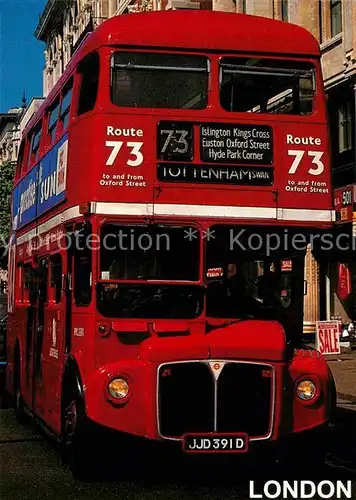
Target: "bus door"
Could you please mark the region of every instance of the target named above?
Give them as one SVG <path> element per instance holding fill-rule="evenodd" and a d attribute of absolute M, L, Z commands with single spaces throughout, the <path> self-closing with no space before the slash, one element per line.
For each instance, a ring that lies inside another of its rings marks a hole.
<path fill-rule="evenodd" d="M 72 286 L 73 280 L 72 276 L 73 270 L 73 250 L 72 245 L 65 251 L 65 255 L 63 257 L 65 264 L 65 266 L 63 270 L 65 279 L 64 280 L 64 348 L 64 354 L 67 355 L 71 352 L 71 343 L 72 321 Z M 73 226 L 67 226 L 67 236 L 71 237 L 73 229 Z"/>
<path fill-rule="evenodd" d="M 35 374 L 35 403 L 36 411 L 43 416 L 48 425 L 56 432 L 60 431 L 60 408 L 63 367 L 70 348 L 71 295 L 71 280 L 72 258 L 70 250 L 56 252 L 49 257 L 40 261 L 40 269 L 37 334 L 37 363 Z"/>
<path fill-rule="evenodd" d="M 34 362 L 34 351 L 35 333 L 37 320 L 38 280 L 36 269 L 30 263 L 24 264 L 24 314 L 25 314 L 23 326 L 25 331 L 25 335 L 23 348 L 24 350 L 23 367 L 24 373 L 22 379 L 21 390 L 23 398 L 29 407 L 32 407 L 33 401 L 33 384 Z"/>
<path fill-rule="evenodd" d="M 39 259 L 37 271 L 37 300 L 34 309 L 35 320 L 34 337 L 33 375 L 32 382 L 32 405 L 37 414 L 41 416 L 45 415 L 46 402 L 45 397 L 44 368 L 43 364 L 45 351 L 44 348 L 48 327 L 46 319 L 46 311 L 48 303 L 48 274 L 49 262 L 47 256 Z"/>
<path fill-rule="evenodd" d="M 36 410 L 42 414 L 49 426 L 56 430 L 56 422 L 58 422 L 61 380 L 63 361 L 63 351 L 65 332 L 65 302 L 62 281 L 63 265 L 61 252 L 57 252 L 40 261 L 40 283 L 38 307 L 37 352 L 37 364 L 35 375 L 35 400 Z"/>

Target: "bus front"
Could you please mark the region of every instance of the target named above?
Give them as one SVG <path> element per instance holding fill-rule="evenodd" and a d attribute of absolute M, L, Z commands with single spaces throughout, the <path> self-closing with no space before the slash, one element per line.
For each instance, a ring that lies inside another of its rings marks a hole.
<path fill-rule="evenodd" d="M 311 232 L 326 230 L 333 220 L 325 101 L 318 48 L 311 54 L 299 48 L 289 55 L 281 49 L 270 53 L 261 46 L 250 47 L 237 36 L 236 47 L 168 49 L 147 43 L 147 47 L 116 46 L 113 34 L 111 45 L 101 49 L 101 81 L 105 90 L 99 96 L 101 113 L 91 118 L 99 141 L 95 163 L 98 200 L 90 205 L 101 244 L 95 266 L 96 305 L 95 344 L 96 372 L 85 380 L 88 417 L 111 428 L 152 439 L 182 442 L 188 451 L 244 451 L 255 442 L 275 442 L 311 430 L 319 430 L 328 423 L 334 388 L 326 362 L 314 351 L 303 347 L 304 259 Z M 234 29 L 246 20 L 219 13 Z M 283 24 L 264 19 L 271 36 Z M 312 36 L 298 28 L 301 45 Z M 211 23 L 216 13 L 200 13 Z"/>

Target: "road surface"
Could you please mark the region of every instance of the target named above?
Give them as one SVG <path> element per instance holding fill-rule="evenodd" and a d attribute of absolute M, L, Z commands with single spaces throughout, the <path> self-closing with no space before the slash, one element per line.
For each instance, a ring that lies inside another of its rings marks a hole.
<path fill-rule="evenodd" d="M 144 468 L 137 466 L 136 456 L 121 456 L 118 449 L 117 460 L 112 461 L 111 468 L 105 474 L 86 483 L 75 480 L 68 469 L 60 464 L 58 454 L 54 443 L 40 433 L 31 421 L 24 426 L 16 422 L 12 409 L 6 408 L 0 409 L 1 427 L 0 437 L 1 487 L 1 499 L 35 500 L 46 499 L 82 499 L 99 500 L 114 499 L 147 500 L 152 499 L 172 500 L 179 499 L 210 500 L 249 499 L 249 480 L 255 480 L 255 491 L 260 492 L 265 481 L 271 479 L 287 479 L 278 475 L 278 470 L 267 463 L 243 467 L 233 462 L 221 462 L 219 458 L 209 463 L 197 462 L 177 463 L 175 458 L 168 452 L 162 457 L 152 456 Z M 329 463 L 320 471 L 306 470 L 304 479 L 350 480 L 356 477 L 352 462 L 353 450 L 347 450 L 347 440 L 343 437 L 343 443 L 339 442 L 341 434 L 337 434 L 330 445 L 333 454 L 329 458 Z"/>

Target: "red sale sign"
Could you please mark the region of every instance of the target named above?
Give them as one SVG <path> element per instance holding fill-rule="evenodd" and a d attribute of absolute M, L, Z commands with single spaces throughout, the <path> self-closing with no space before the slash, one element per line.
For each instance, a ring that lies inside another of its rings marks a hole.
<path fill-rule="evenodd" d="M 324 355 L 331 354 L 341 354 L 340 345 L 341 321 L 321 321 L 316 323 L 316 347 L 319 352 Z"/>
<path fill-rule="evenodd" d="M 339 264 L 339 268 L 338 291 L 338 295 L 341 300 L 346 300 L 350 294 L 352 290 L 351 285 L 351 276 L 350 269 L 348 265 L 349 264 Z"/>

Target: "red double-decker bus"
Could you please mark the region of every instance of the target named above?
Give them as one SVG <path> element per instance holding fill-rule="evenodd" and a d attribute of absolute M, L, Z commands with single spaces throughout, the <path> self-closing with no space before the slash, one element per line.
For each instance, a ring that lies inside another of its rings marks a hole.
<path fill-rule="evenodd" d="M 74 467 L 79 467 L 88 451 L 87 421 L 151 440 L 181 443 L 186 452 L 246 452 L 257 446 L 307 436 L 308 451 L 302 462 L 320 452 L 311 435 L 327 426 L 336 391 L 326 361 L 302 344 L 305 252 L 310 233 L 331 228 L 333 217 L 326 112 L 318 44 L 311 34 L 298 26 L 253 16 L 203 11 L 167 11 L 115 17 L 105 22 L 87 38 L 24 133 L 14 186 L 12 210 L 13 230 L 9 253 L 9 319 L 7 385 L 15 397 L 19 416 L 25 406 L 61 438 L 65 449 L 71 451 Z"/>

